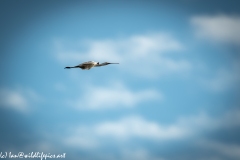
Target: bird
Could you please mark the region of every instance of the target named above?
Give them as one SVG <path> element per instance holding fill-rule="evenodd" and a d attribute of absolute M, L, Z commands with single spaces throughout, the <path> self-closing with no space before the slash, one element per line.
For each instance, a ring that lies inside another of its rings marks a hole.
<path fill-rule="evenodd" d="M 81 68 L 83 70 L 89 70 L 94 67 L 99 67 L 111 64 L 120 64 L 118 63 L 113 63 L 105 62 L 100 64 L 99 62 L 89 61 L 87 62 L 85 62 L 75 66 L 71 67 L 65 67 L 64 69 L 79 68 Z"/>

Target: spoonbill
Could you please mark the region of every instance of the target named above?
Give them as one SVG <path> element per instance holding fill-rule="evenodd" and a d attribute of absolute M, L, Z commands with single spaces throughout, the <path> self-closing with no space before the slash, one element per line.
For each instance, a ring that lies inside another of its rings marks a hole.
<path fill-rule="evenodd" d="M 85 62 L 73 67 L 65 67 L 64 69 L 79 68 L 81 68 L 83 70 L 88 70 L 92 68 L 93 67 L 99 67 L 111 64 L 120 64 L 118 63 L 113 63 L 105 62 L 100 64 L 99 62 L 89 61 L 87 62 Z"/>

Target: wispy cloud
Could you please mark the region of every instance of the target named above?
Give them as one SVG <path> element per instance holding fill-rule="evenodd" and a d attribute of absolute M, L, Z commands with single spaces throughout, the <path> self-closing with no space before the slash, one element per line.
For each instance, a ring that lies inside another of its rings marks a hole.
<path fill-rule="evenodd" d="M 120 143 L 123 139 L 124 141 L 129 140 L 133 138 L 145 139 L 154 140 L 165 140 L 176 139 L 181 138 L 187 135 L 184 129 L 180 128 L 180 126 L 170 125 L 169 126 L 161 125 L 155 122 L 149 121 L 139 116 L 129 116 L 116 121 L 109 121 L 101 122 L 97 124 L 89 126 L 80 126 L 72 130 L 71 129 L 71 133 L 64 141 L 67 145 L 85 148 L 86 149 L 90 149 L 98 147 L 104 144 L 102 144 L 101 140 L 104 140 L 107 145 L 111 139 L 117 140 L 116 142 Z"/>
<path fill-rule="evenodd" d="M 166 126 L 162 125 L 157 124 L 159 123 L 149 121 L 137 116 L 133 116 L 131 117 L 127 117 L 115 122 L 105 122 L 98 125 L 94 128 L 95 131 L 98 135 L 103 136 L 126 139 L 127 138 L 138 138 L 157 139 L 172 139 L 181 137 L 185 136 L 186 132 L 177 126 L 173 125 Z"/>
<path fill-rule="evenodd" d="M 127 73 L 129 73 L 147 78 L 150 77 L 157 77 L 163 74 L 167 74 L 183 72 L 189 71 L 191 68 L 191 63 L 184 59 L 172 59 L 169 53 L 173 54 L 173 53 L 177 54 L 184 50 L 184 46 L 177 40 L 171 36 L 167 34 L 159 33 L 150 33 L 152 34 L 138 35 L 134 35 L 129 37 L 112 39 L 94 40 L 83 40 L 79 43 L 75 43 L 75 45 L 71 45 L 71 50 L 68 46 L 66 42 L 62 41 L 56 41 L 55 46 L 56 57 L 58 61 L 67 64 L 77 64 L 86 61 L 91 60 L 103 62 L 105 61 L 118 62 L 122 64 L 117 67 L 121 70 Z"/>
<path fill-rule="evenodd" d="M 110 108 L 133 107 L 142 102 L 147 102 L 151 100 L 162 100 L 163 96 L 160 92 L 153 89 L 143 90 L 137 91 L 133 91 L 121 83 L 116 82 L 107 86 L 95 86 L 91 85 L 85 88 L 83 95 L 79 95 L 76 99 L 72 99 L 68 100 L 68 104 L 73 107 L 80 109 L 87 110 L 93 110 Z"/>
<path fill-rule="evenodd" d="M 232 63 L 230 67 L 228 68 L 223 68 L 218 70 L 216 74 L 212 76 L 212 78 L 202 80 L 202 84 L 208 89 L 215 92 L 222 92 L 235 87 L 236 85 L 237 87 L 240 81 L 240 65 L 239 61 L 235 61 L 237 62 Z"/>
<path fill-rule="evenodd" d="M 120 159 L 125 160 L 135 159 L 140 160 L 150 160 L 148 159 L 155 160 L 164 160 L 164 158 L 157 157 L 147 150 L 142 148 L 138 149 L 134 149 L 126 148 L 128 149 L 124 148 L 126 149 L 122 149 Z"/>
<path fill-rule="evenodd" d="M 104 141 L 104 144 L 108 144 L 110 142 L 116 143 L 127 142 L 125 141 L 131 142 L 132 139 L 147 140 L 154 142 L 159 141 L 175 141 L 181 139 L 187 139 L 191 138 L 198 137 L 202 134 L 208 132 L 213 132 L 217 129 L 235 128 L 240 126 L 240 122 L 239 118 L 240 110 L 233 110 L 235 111 L 230 111 L 223 115 L 215 118 L 211 117 L 205 113 L 201 113 L 195 116 L 183 117 L 178 118 L 175 123 L 169 124 L 163 124 L 156 122 L 147 120 L 140 116 L 130 116 L 124 117 L 118 120 L 101 122 L 93 125 L 81 125 L 72 129 L 70 134 L 65 138 L 64 143 L 65 143 L 71 146 L 80 146 L 86 149 L 90 149 L 92 147 L 98 147 L 103 145 L 102 140 Z M 112 142 L 111 139 L 115 139 Z M 89 143 L 86 142 L 89 140 Z"/>
<path fill-rule="evenodd" d="M 13 108 L 21 111 L 25 111 L 28 104 L 28 102 L 26 98 L 21 94 L 18 92 L 4 89 L 0 91 L 0 104 L 1 106 L 5 106 Z"/>
<path fill-rule="evenodd" d="M 40 99 L 39 95 L 34 91 L 30 89 L 26 89 L 22 88 L 15 89 L 1 88 L 0 91 L 0 105 L 1 107 L 10 108 L 14 109 L 21 112 L 25 112 L 29 111 L 30 108 L 34 101 L 35 102 L 40 100 Z"/>
<path fill-rule="evenodd" d="M 227 42 L 235 44 L 240 45 L 240 16 L 219 15 L 218 15 L 214 16 L 196 16 L 191 18 L 191 24 L 195 26 L 196 30 L 196 34 L 201 37 L 209 38 L 214 41 L 223 42 Z"/>
<path fill-rule="evenodd" d="M 240 145 L 236 144 L 226 143 L 220 142 L 209 140 L 203 140 L 200 142 L 198 142 L 198 144 L 200 147 L 204 147 L 206 149 L 210 150 L 211 152 L 215 152 L 222 157 L 223 156 L 228 158 L 226 159 L 240 159 Z"/>

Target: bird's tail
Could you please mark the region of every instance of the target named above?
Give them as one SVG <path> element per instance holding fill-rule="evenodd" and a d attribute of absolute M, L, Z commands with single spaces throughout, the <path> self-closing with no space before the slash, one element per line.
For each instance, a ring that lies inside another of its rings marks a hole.
<path fill-rule="evenodd" d="M 78 67 L 66 67 L 63 69 L 67 69 L 76 68 Z"/>

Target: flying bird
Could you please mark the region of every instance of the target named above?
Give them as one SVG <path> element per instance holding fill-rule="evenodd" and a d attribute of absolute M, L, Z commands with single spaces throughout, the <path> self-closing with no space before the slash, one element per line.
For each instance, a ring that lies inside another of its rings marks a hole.
<path fill-rule="evenodd" d="M 81 68 L 83 70 L 88 70 L 92 68 L 93 67 L 99 67 L 111 64 L 120 64 L 118 63 L 113 63 L 105 62 L 100 64 L 99 62 L 89 61 L 87 62 L 85 62 L 73 67 L 65 67 L 64 69 L 79 68 Z"/>

